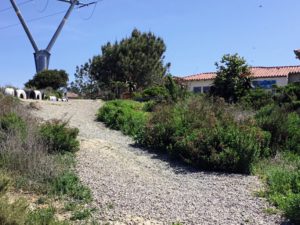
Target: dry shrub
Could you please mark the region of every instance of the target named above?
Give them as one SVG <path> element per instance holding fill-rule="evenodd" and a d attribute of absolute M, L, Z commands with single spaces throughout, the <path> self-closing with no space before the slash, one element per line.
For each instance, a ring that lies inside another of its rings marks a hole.
<path fill-rule="evenodd" d="M 48 154 L 46 145 L 42 142 L 38 135 L 34 133 L 28 132 L 26 139 L 23 139 L 20 134 L 15 134 L 11 133 L 7 135 L 5 141 L 2 142 L 0 146 L 0 165 L 6 169 L 11 171 L 15 171 L 25 176 L 34 181 L 39 182 L 43 182 L 51 180 L 59 174 L 59 167 L 55 161 L 54 157 Z"/>
<path fill-rule="evenodd" d="M 56 177 L 57 177 L 61 170 L 59 164 L 55 160 L 54 156 L 48 154 L 48 149 L 47 144 L 43 141 L 38 132 L 39 130 L 37 120 L 32 117 L 24 106 L 18 103 L 18 101 L 13 98 L 5 97 L 0 100 L 0 132 L 1 136 L 0 143 L 0 167 L 9 171 L 12 171 L 17 173 L 37 184 L 44 184 Z M 9 126 L 3 126 L 2 119 L 7 117 L 8 119 L 4 120 L 5 123 L 17 123 Z M 9 115 L 15 115 L 11 120 Z M 17 115 L 18 119 L 14 119 Z"/>

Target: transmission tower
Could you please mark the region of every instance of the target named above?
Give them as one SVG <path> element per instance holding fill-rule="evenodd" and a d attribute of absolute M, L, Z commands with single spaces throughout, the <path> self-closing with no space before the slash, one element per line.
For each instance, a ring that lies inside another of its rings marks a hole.
<path fill-rule="evenodd" d="M 34 50 L 34 57 L 35 61 L 36 71 L 38 73 L 44 70 L 47 70 L 49 66 L 50 56 L 51 56 L 50 52 L 62 29 L 74 8 L 76 5 L 80 8 L 94 4 L 98 3 L 96 2 L 92 2 L 84 4 L 77 0 L 58 0 L 66 3 L 71 4 L 70 5 L 67 11 L 58 27 L 50 41 L 46 49 L 39 49 L 33 37 L 30 32 L 28 27 L 15 1 L 16 0 L 10 0 L 11 3 L 28 37 Z"/>

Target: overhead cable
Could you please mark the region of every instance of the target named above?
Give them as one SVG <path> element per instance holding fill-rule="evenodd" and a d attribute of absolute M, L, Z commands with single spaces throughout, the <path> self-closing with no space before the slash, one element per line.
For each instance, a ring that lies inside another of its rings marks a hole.
<path fill-rule="evenodd" d="M 27 4 L 35 0 L 26 0 L 26 1 L 18 3 L 19 6 Z M 1 13 L 9 10 L 13 8 L 14 7 L 6 7 L 8 8 L 1 9 L 0 12 Z"/>

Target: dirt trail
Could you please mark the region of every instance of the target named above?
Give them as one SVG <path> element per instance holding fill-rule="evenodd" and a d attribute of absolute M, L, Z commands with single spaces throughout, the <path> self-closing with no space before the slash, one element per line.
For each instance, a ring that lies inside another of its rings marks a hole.
<path fill-rule="evenodd" d="M 94 196 L 94 204 L 100 209 L 97 216 L 101 224 L 171 224 L 176 221 L 185 224 L 256 224 L 280 224 L 280 216 L 264 214 L 264 209 L 269 207 L 265 200 L 254 196 L 254 191 L 260 189 L 260 183 L 256 177 L 250 176 L 234 175 L 189 171 L 182 167 L 172 165 L 158 156 L 138 148 L 132 147 L 133 143 L 132 139 L 123 135 L 119 132 L 108 129 L 101 123 L 95 122 L 95 115 L 99 107 L 103 105 L 103 101 L 81 100 L 74 100 L 67 103 L 38 102 L 42 109 L 34 112 L 37 116 L 46 120 L 51 119 L 70 119 L 70 125 L 80 129 L 81 149 L 77 155 L 77 170 L 82 181 L 91 188 Z"/>

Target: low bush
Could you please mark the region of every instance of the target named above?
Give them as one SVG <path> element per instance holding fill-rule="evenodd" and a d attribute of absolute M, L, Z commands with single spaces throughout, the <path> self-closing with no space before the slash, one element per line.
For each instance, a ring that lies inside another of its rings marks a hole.
<path fill-rule="evenodd" d="M 104 122 L 108 126 L 114 129 L 121 130 L 125 134 L 133 136 L 137 135 L 142 131 L 145 124 L 147 120 L 148 116 L 147 112 L 144 112 L 143 109 L 144 104 L 138 102 L 127 100 L 115 100 L 106 103 L 103 107 L 99 110 L 97 118 L 98 120 Z"/>
<path fill-rule="evenodd" d="M 61 166 L 55 160 L 53 156 L 49 155 L 47 150 L 48 148 L 38 133 L 38 125 L 36 121 L 30 117 L 30 116 L 27 112 L 26 108 L 19 104 L 12 104 L 12 100 L 8 98 L 10 100 L 3 100 L 2 103 L 7 103 L 0 110 L 0 132 L 1 136 L 0 147 L 0 169 L 14 173 L 17 177 L 22 176 L 24 180 L 28 180 L 27 188 L 30 188 L 34 186 L 39 189 L 45 189 L 40 187 L 45 185 L 60 173 Z"/>
<path fill-rule="evenodd" d="M 80 183 L 80 181 L 77 175 L 73 172 L 66 172 L 66 173 L 56 178 L 52 185 L 52 191 L 57 195 L 66 195 L 74 199 L 86 202 L 89 202 L 91 199 L 91 193 L 89 189 Z"/>
<path fill-rule="evenodd" d="M 85 210 L 78 210 L 74 212 L 73 213 L 70 219 L 75 221 L 76 220 L 83 220 L 89 218 L 91 215 L 91 210 L 87 209 L 83 209 Z"/>
<path fill-rule="evenodd" d="M 2 116 L 0 116 L 0 142 L 5 140 L 8 135 L 19 135 L 19 136 L 23 141 L 27 133 L 26 129 L 26 124 L 24 120 L 19 116 L 15 113 L 11 112 L 13 113 L 9 113 Z"/>
<path fill-rule="evenodd" d="M 280 107 L 276 105 L 269 105 L 264 107 L 257 113 L 255 117 L 259 126 L 264 130 L 271 133 L 271 146 L 273 150 L 273 154 L 276 154 L 277 151 L 286 150 L 292 151 L 300 154 L 300 116 L 295 112 L 289 113 L 284 107 Z"/>
<path fill-rule="evenodd" d="M 284 107 L 290 111 L 298 111 L 299 115 L 300 113 L 300 82 L 296 83 L 292 83 L 287 85 L 288 86 L 280 87 L 276 88 L 276 93 L 274 97 L 275 101 L 279 106 Z"/>
<path fill-rule="evenodd" d="M 248 119 L 244 121 L 236 121 L 234 115 L 237 114 L 232 107 L 219 100 L 207 99 L 201 96 L 197 96 L 173 105 L 159 107 L 153 114 L 151 118 L 148 122 L 142 134 L 136 137 L 137 142 L 150 148 L 169 153 L 172 157 L 179 158 L 195 166 L 203 169 L 245 173 L 249 173 L 252 163 L 257 161 L 261 157 L 265 156 L 269 154 L 269 144 L 270 134 L 263 131 L 255 125 L 255 122 Z"/>
<path fill-rule="evenodd" d="M 26 221 L 26 225 L 35 225 L 39 224 L 44 225 L 68 225 L 68 223 L 66 222 L 58 221 L 56 217 L 55 216 L 55 209 L 51 207 L 47 208 L 44 208 L 35 210 L 29 213 L 28 217 Z"/>
<path fill-rule="evenodd" d="M 266 182 L 267 186 L 265 193 L 266 196 L 270 201 L 272 203 L 284 212 L 287 217 L 297 224 L 300 224 L 300 156 L 294 153 L 286 152 L 278 154 L 274 159 L 267 159 L 260 162 L 254 166 L 254 174 L 260 175 Z"/>
<path fill-rule="evenodd" d="M 47 144 L 49 152 L 51 153 L 76 152 L 79 148 L 79 141 L 76 139 L 78 135 L 79 131 L 77 128 L 69 128 L 67 122 L 63 122 L 58 120 L 52 120 L 54 121 L 47 122 L 41 126 L 40 131 L 41 137 L 43 141 Z"/>
<path fill-rule="evenodd" d="M 267 91 L 263 89 L 258 88 L 256 89 L 252 89 L 244 96 L 239 100 L 239 104 L 246 108 L 250 108 L 256 110 L 258 110 L 263 107 L 272 104 L 274 101 L 272 92 Z"/>

